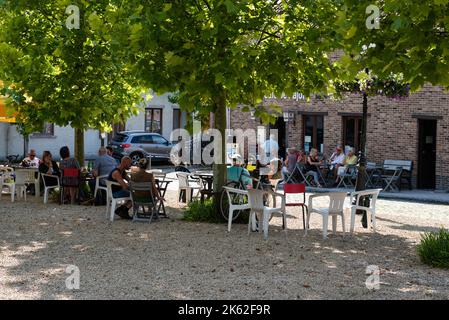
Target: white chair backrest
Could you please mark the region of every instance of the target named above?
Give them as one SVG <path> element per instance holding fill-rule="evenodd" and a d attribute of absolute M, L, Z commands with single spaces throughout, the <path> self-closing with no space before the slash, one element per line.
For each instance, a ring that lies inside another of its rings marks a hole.
<path fill-rule="evenodd" d="M 21 180 L 24 177 L 25 181 L 25 183 L 35 183 L 36 178 L 35 177 L 36 172 L 35 170 L 25 169 L 18 169 L 15 171 L 16 177 L 19 175 Z M 17 177 L 16 179 L 16 184 L 17 182 Z M 23 181 L 19 180 L 21 182 Z"/>
<path fill-rule="evenodd" d="M 370 190 L 358 191 L 360 192 L 355 192 L 356 198 L 356 202 L 358 205 L 360 197 L 364 197 L 367 196 L 371 197 L 370 205 L 369 208 L 375 208 L 376 202 L 380 192 L 383 189 L 368 189 Z"/>
<path fill-rule="evenodd" d="M 188 181 L 188 175 L 187 173 L 179 172 L 176 174 L 179 181 L 179 187 L 187 187 L 189 186 Z"/>
<path fill-rule="evenodd" d="M 264 209 L 264 204 L 263 197 L 266 192 L 262 190 L 250 189 L 252 190 L 248 190 L 248 197 L 250 206 L 252 210 L 261 211 L 265 210 Z"/>
<path fill-rule="evenodd" d="M 14 170 L 14 169 L 10 167 L 6 167 L 7 166 L 3 167 L 0 167 L 0 172 L 13 172 Z"/>
<path fill-rule="evenodd" d="M 18 185 L 24 185 L 30 182 L 29 179 L 29 171 L 27 170 L 16 170 L 15 173 L 15 184 Z M 34 172 L 33 173 L 34 175 Z"/>
<path fill-rule="evenodd" d="M 330 201 L 329 204 L 329 212 L 332 213 L 338 213 L 342 211 L 343 209 L 344 203 L 347 196 L 346 192 L 335 192 L 329 194 Z"/>
<path fill-rule="evenodd" d="M 109 180 L 104 181 L 106 182 L 107 190 L 108 197 L 111 196 L 112 198 L 112 185 L 116 184 L 117 183 Z"/>
<path fill-rule="evenodd" d="M 152 172 L 154 178 L 160 180 L 160 181 L 164 181 L 166 177 L 166 173 L 160 172 Z"/>

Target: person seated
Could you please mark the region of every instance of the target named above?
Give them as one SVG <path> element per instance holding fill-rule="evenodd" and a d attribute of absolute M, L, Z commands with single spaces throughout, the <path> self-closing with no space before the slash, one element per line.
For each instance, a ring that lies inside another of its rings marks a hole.
<path fill-rule="evenodd" d="M 305 150 L 301 148 L 297 148 L 297 156 L 296 163 L 299 164 L 303 164 L 305 165 L 307 161 L 307 157 L 304 151 Z"/>
<path fill-rule="evenodd" d="M 132 160 L 128 156 L 124 156 L 121 160 L 120 164 L 110 172 L 108 176 L 108 180 L 118 183 L 120 186 L 112 185 L 112 194 L 113 198 L 123 198 L 130 197 L 129 187 L 128 182 L 130 180 L 127 174 L 126 170 L 129 170 L 131 168 Z M 115 214 L 119 216 L 124 219 L 133 219 L 129 214 L 129 210 L 132 206 L 131 200 L 126 202 L 126 203 L 120 206 L 115 210 Z"/>
<path fill-rule="evenodd" d="M 329 159 L 330 167 L 330 171 L 332 171 L 335 177 L 337 174 L 338 168 L 344 163 L 345 157 L 342 146 L 337 146 L 334 153 L 333 153 Z"/>
<path fill-rule="evenodd" d="M 42 160 L 41 164 L 40 164 L 38 169 L 40 173 L 57 177 L 61 176 L 60 175 L 60 170 L 58 164 L 53 160 L 52 155 L 50 151 L 44 151 L 43 153 Z M 45 180 L 45 184 L 47 187 L 50 186 L 56 186 L 58 183 L 57 179 L 51 177 L 45 176 L 44 175 L 43 180 Z"/>
<path fill-rule="evenodd" d="M 22 167 L 33 168 L 38 168 L 40 164 L 40 159 L 36 156 L 36 152 L 35 149 L 31 149 L 27 157 L 23 159 L 21 165 Z"/>
<path fill-rule="evenodd" d="M 314 186 L 316 186 L 320 188 L 322 187 L 320 183 L 319 184 L 318 166 L 322 164 L 322 161 L 319 160 L 318 153 L 317 149 L 313 148 L 312 148 L 307 158 L 306 167 L 306 175 L 312 175 L 314 180 Z"/>
<path fill-rule="evenodd" d="M 243 185 L 247 187 L 247 186 L 252 185 L 252 181 L 249 174 L 248 170 L 247 170 L 241 166 L 241 156 L 235 153 L 232 157 L 232 164 L 231 166 L 227 168 L 227 178 L 228 182 L 232 181 L 237 182 L 242 182 Z"/>
<path fill-rule="evenodd" d="M 106 149 L 107 155 L 110 155 L 108 156 L 113 157 L 113 148 L 110 146 L 105 147 Z M 119 161 L 118 160 L 114 158 L 117 164 L 118 164 Z"/>
<path fill-rule="evenodd" d="M 95 161 L 94 167 L 92 173 L 93 176 L 95 177 L 107 175 L 116 167 L 118 163 L 117 163 L 116 159 L 111 156 L 110 156 L 108 151 L 105 147 L 101 147 L 98 152 L 98 157 Z M 105 185 L 103 178 L 101 181 L 100 179 L 100 185 Z"/>
<path fill-rule="evenodd" d="M 143 158 L 138 161 L 137 166 L 137 171 L 132 172 L 131 177 L 132 182 L 152 182 L 152 188 L 151 192 L 136 192 L 136 196 L 147 199 L 152 195 L 156 199 L 164 201 L 166 200 L 161 197 L 156 185 L 156 182 L 154 178 L 153 174 L 146 171 L 149 162 L 147 158 Z"/>
<path fill-rule="evenodd" d="M 279 181 L 282 180 L 283 176 L 282 171 L 283 166 L 282 165 L 282 161 L 279 159 L 275 158 L 270 161 L 269 170 L 270 168 L 270 170 L 268 174 L 268 178 L 272 186 L 276 187 Z"/>
<path fill-rule="evenodd" d="M 338 185 L 342 176 L 345 174 L 347 166 L 350 165 L 356 165 L 358 161 L 358 159 L 354 152 L 354 149 L 352 148 L 351 147 L 348 151 L 348 153 L 345 158 L 343 164 L 338 168 L 336 180 L 334 185 Z"/>
<path fill-rule="evenodd" d="M 299 156 L 298 154 L 299 152 L 296 148 L 292 147 L 294 148 L 289 148 L 287 153 L 285 162 L 285 166 L 282 167 L 282 179 L 283 181 L 287 181 L 287 176 L 290 176 L 295 170 Z"/>
<path fill-rule="evenodd" d="M 60 149 L 60 155 L 61 159 L 59 167 L 62 173 L 66 169 L 80 169 L 80 166 L 78 162 L 75 158 L 70 157 L 70 152 L 69 147 L 65 146 Z M 75 203 L 76 195 L 78 192 L 78 187 L 64 187 L 65 192 L 65 196 L 70 196 L 70 201 L 72 205 Z M 77 177 L 63 177 L 64 181 L 63 182 L 64 185 L 77 185 L 79 182 Z"/>

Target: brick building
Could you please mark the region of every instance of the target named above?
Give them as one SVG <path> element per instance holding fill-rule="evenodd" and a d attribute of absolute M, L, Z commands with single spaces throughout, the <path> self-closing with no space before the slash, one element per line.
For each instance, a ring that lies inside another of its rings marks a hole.
<path fill-rule="evenodd" d="M 368 97 L 368 114 L 366 154 L 368 161 L 382 163 L 384 159 L 413 160 L 413 186 L 417 188 L 426 189 L 449 190 L 449 94 L 441 88 L 429 85 L 404 100 L 397 101 L 383 97 Z M 307 151 L 313 146 L 329 157 L 336 145 L 351 146 L 357 150 L 359 145 L 362 110 L 362 96 L 352 95 L 340 101 L 335 101 L 328 99 L 313 99 L 309 102 L 302 100 L 286 98 L 278 99 L 271 97 L 265 100 L 264 104 L 276 104 L 282 107 L 284 112 L 289 112 L 292 119 L 286 122 L 281 114 L 276 123 L 272 128 L 278 129 L 279 141 L 282 153 L 286 147 L 299 146 Z M 243 129 L 256 128 L 261 125 L 260 121 L 251 117 L 250 113 L 236 111 L 231 111 L 229 127 Z"/>

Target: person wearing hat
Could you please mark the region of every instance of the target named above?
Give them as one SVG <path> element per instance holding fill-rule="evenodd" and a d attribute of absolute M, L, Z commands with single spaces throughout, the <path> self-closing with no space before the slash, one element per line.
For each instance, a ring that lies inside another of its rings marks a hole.
<path fill-rule="evenodd" d="M 251 185 L 252 181 L 250 177 L 249 171 L 244 168 L 241 166 L 242 162 L 242 158 L 239 154 L 235 154 L 231 156 L 232 162 L 232 166 L 231 166 L 227 168 L 227 180 L 230 181 L 240 182 L 240 181 L 246 186 Z"/>

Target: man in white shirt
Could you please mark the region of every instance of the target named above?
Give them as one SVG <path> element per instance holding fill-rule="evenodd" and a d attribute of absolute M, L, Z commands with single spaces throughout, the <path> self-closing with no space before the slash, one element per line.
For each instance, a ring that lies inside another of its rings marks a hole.
<path fill-rule="evenodd" d="M 40 159 L 36 156 L 36 151 L 33 149 L 31 149 L 27 157 L 22 161 L 22 166 L 25 167 L 38 168 L 40 163 Z"/>
<path fill-rule="evenodd" d="M 264 149 L 265 163 L 269 163 L 272 159 L 278 158 L 279 146 L 275 134 L 271 133 L 270 138 L 266 141 L 265 142 L 263 148 Z"/>
<path fill-rule="evenodd" d="M 335 177 L 338 170 L 339 167 L 344 164 L 345 156 L 345 155 L 342 150 L 342 147 L 338 145 L 335 151 L 332 155 L 329 160 L 331 165 L 330 169 L 334 171 L 334 175 Z"/>

